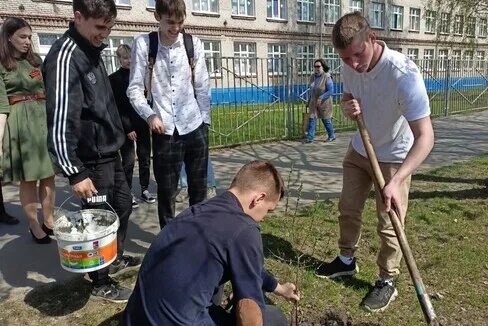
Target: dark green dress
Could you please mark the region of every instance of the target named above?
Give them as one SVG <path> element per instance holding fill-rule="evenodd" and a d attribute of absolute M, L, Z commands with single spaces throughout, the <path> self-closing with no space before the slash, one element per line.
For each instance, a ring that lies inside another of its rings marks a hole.
<path fill-rule="evenodd" d="M 10 107 L 7 96 L 16 95 L 28 95 L 45 92 L 40 67 L 35 68 L 26 60 L 17 60 L 17 70 L 8 71 L 0 63 L 0 114 L 7 114 L 8 116 L 3 138 L 3 156 L 1 162 L 4 182 L 21 181 L 34 181 L 43 179 L 54 175 L 53 167 L 47 149 L 47 128 L 45 100 L 18 102 Z"/>

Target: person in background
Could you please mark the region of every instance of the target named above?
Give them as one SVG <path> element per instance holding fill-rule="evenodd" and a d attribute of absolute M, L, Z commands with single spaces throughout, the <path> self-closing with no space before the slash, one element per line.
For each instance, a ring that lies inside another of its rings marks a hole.
<path fill-rule="evenodd" d="M 333 102 L 332 97 L 334 93 L 334 84 L 329 73 L 329 68 L 326 64 L 324 59 L 317 59 L 314 63 L 314 72 L 310 78 L 310 96 L 308 104 L 309 116 L 308 128 L 305 143 L 312 143 L 315 137 L 317 118 L 321 119 L 328 135 L 326 142 L 334 141 L 336 137 L 332 122 L 333 108 Z"/>
<path fill-rule="evenodd" d="M 286 318 L 279 308 L 265 304 L 263 291 L 272 292 L 289 300 L 296 301 L 301 299 L 295 285 L 291 283 L 280 284 L 274 277 L 264 269 L 264 256 L 259 224 L 267 214 L 275 209 L 284 194 L 284 181 L 272 163 L 261 161 L 252 161 L 241 168 L 235 176 L 229 189 L 220 195 L 186 209 L 164 227 L 149 248 L 139 272 L 135 288 L 124 313 L 123 325 L 207 325 L 230 326 L 235 325 L 235 312 L 229 313 L 219 306 L 220 300 L 215 300 L 214 296 L 225 282 L 230 281 L 232 285 L 234 307 L 247 298 L 256 305 L 262 314 L 249 313 L 252 317 L 261 316 L 267 326 L 288 326 Z"/>
<path fill-rule="evenodd" d="M 209 154 L 207 170 L 207 199 L 216 196 L 216 190 L 217 188 L 213 165 Z M 176 202 L 183 202 L 188 199 L 188 182 L 184 163 L 180 173 L 180 179 L 179 184 L 180 188 L 178 193 L 176 197 Z"/>
<path fill-rule="evenodd" d="M 46 109 L 45 102 L 46 98 L 41 70 L 42 59 L 33 52 L 31 43 L 32 31 L 30 26 L 25 20 L 15 17 L 9 17 L 2 23 L 0 39 L 0 113 L 0 155 L 2 159 L 3 182 L 20 182 L 19 196 L 22 207 L 27 216 L 31 235 L 34 241 L 39 244 L 48 244 L 51 240 L 49 236 L 53 234 L 55 190 L 54 171 L 48 152 L 47 141 Z M 39 223 L 37 214 L 39 201 L 42 207 L 43 223 Z M 6 221 L 15 222 L 15 219 L 7 218 Z"/>
<path fill-rule="evenodd" d="M 149 125 L 137 113 L 132 106 L 126 94 L 126 92 L 129 82 L 131 55 L 131 48 L 125 44 L 120 44 L 116 50 L 116 54 L 120 63 L 120 68 L 109 77 L 115 99 L 126 137 L 125 143 L 120 150 L 122 164 L 126 177 L 129 188 L 132 188 L 133 171 L 135 163 L 135 154 L 137 151 L 137 155 L 139 170 L 139 179 L 141 191 L 141 198 L 144 202 L 151 203 L 155 203 L 156 199 L 148 190 L 150 178 L 150 165 L 151 143 Z M 132 195 L 132 208 L 138 207 L 138 202 L 134 195 Z"/>

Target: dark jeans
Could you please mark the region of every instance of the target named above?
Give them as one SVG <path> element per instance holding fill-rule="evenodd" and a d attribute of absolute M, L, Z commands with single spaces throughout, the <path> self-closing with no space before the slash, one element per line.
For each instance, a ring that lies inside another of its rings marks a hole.
<path fill-rule="evenodd" d="M 135 142 L 127 138 L 123 146 L 121 147 L 120 152 L 123 167 L 129 188 L 132 188 L 133 171 L 135 163 L 135 154 L 137 153 L 139 168 L 139 180 L 141 188 L 141 194 L 144 190 L 148 189 L 150 177 L 150 165 L 151 143 L 149 127 L 135 129 L 138 138 Z M 134 142 L 137 145 L 135 150 Z"/>
<path fill-rule="evenodd" d="M 82 209 L 88 209 L 93 208 L 104 209 L 116 212 L 119 218 L 120 225 L 117 231 L 117 257 L 121 257 L 124 250 L 124 243 L 127 231 L 129 217 L 132 211 L 132 197 L 125 177 L 120 158 L 117 156 L 114 160 L 106 163 L 90 165 L 85 165 L 90 171 L 90 177 L 94 185 L 98 192 L 96 196 L 106 196 L 106 201 L 109 205 L 102 203 L 89 203 L 85 200 L 82 201 Z M 109 274 L 108 266 L 100 270 L 88 273 L 90 278 L 93 282 L 94 286 L 105 284 L 109 281 L 108 272 Z"/>
<path fill-rule="evenodd" d="M 271 305 L 266 305 L 263 312 L 264 326 L 287 326 L 288 322 L 286 317 L 283 313 L 278 307 Z M 217 326 L 232 326 L 236 324 L 235 317 L 235 313 L 225 311 L 222 307 L 213 305 L 209 309 L 209 314 L 213 321 Z"/>
<path fill-rule="evenodd" d="M 158 212 L 160 227 L 163 228 L 170 219 L 174 218 L 175 214 L 175 201 L 180 173 L 183 162 L 185 163 L 185 167 L 188 178 L 189 205 L 194 205 L 206 199 L 207 191 L 207 168 L 209 151 L 208 150 L 208 126 L 203 124 L 189 134 L 183 135 L 179 135 L 176 129 L 173 136 L 153 134 L 153 164 L 154 174 L 157 185 Z"/>

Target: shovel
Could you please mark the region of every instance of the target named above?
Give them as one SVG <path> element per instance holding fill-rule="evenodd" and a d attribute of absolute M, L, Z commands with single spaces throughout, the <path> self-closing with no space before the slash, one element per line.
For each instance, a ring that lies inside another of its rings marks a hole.
<path fill-rule="evenodd" d="M 415 288 L 416 293 L 424 315 L 424 317 L 428 325 L 439 325 L 436 315 L 428 294 L 425 289 L 424 285 L 417 266 L 398 216 L 398 210 L 392 201 L 390 210 L 388 213 L 395 232 L 408 269 Z M 381 196 L 385 185 L 385 181 L 382 173 L 365 124 L 362 114 L 357 115 L 357 124 L 374 176 L 374 181 L 379 187 Z"/>

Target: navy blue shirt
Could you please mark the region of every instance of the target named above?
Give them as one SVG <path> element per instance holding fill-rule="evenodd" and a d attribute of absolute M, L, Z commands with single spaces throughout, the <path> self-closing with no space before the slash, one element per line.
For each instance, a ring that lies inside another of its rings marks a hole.
<path fill-rule="evenodd" d="M 238 200 L 232 193 L 228 191 L 207 201 L 193 206 L 187 209 L 165 226 L 153 242 L 146 254 L 139 272 L 135 288 L 130 298 L 124 314 L 124 325 L 214 325 L 208 313 L 212 297 L 218 286 L 230 280 L 235 299 L 248 298 L 255 300 L 264 310 L 263 290 L 270 292 L 275 290 L 277 283 L 273 276 L 263 270 L 264 260 L 261 235 L 258 224 L 244 212 Z"/>

